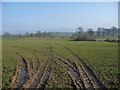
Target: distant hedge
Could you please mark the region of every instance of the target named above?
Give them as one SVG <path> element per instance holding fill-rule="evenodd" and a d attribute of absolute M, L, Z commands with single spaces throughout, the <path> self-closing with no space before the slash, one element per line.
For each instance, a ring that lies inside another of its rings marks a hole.
<path fill-rule="evenodd" d="M 81 33 L 77 36 L 76 41 L 95 41 L 95 37 L 93 36 L 92 36 L 86 32 L 82 32 L 84 33 Z"/>

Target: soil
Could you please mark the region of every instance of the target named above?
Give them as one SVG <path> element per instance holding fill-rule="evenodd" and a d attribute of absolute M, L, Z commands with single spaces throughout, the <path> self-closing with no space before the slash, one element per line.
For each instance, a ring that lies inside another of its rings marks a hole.
<path fill-rule="evenodd" d="M 45 56 L 45 60 L 41 63 L 37 60 L 27 59 L 19 54 L 20 53 L 16 53 L 17 58 L 18 62 L 18 67 L 17 65 L 16 71 L 11 79 L 10 86 L 12 88 L 22 89 L 29 88 L 38 88 L 45 89 L 48 84 L 49 86 L 49 81 L 51 77 L 52 72 L 54 72 L 52 68 L 53 68 L 49 63 L 51 60 L 54 61 L 54 64 L 57 64 L 61 66 L 68 75 L 72 83 L 71 88 L 72 86 L 74 90 L 86 90 L 93 89 L 91 90 L 98 89 L 106 89 L 106 88 L 93 69 L 87 64 L 78 56 L 70 49 L 67 47 L 64 48 L 68 50 L 68 51 L 72 53 L 73 57 L 77 60 L 74 60 L 74 61 L 64 57 L 59 56 L 54 54 L 53 51 L 52 47 L 47 47 L 48 51 L 46 54 L 44 51 L 43 55 Z M 32 50 L 35 52 L 42 53 L 42 52 L 36 50 Z M 60 77 L 61 76 L 57 77 L 60 78 Z"/>

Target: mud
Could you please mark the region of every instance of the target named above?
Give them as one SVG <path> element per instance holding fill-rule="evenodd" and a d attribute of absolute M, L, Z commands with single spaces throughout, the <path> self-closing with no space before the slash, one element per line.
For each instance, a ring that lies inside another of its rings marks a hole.
<path fill-rule="evenodd" d="M 76 62 L 76 64 L 78 64 L 80 72 L 81 71 L 85 70 L 84 71 L 84 72 L 82 73 L 86 73 L 87 78 L 88 77 L 90 82 L 91 82 L 92 85 L 93 83 L 92 88 L 97 89 L 97 88 L 102 89 L 106 89 L 105 85 L 103 83 L 100 79 L 92 68 L 87 64 L 78 56 L 69 48 L 67 47 L 65 47 L 67 50 L 71 52 L 74 57 L 80 61 L 80 63 Z M 82 76 L 86 75 L 85 74 L 82 74 L 84 75 L 80 75 Z M 84 76 L 83 79 L 85 79 Z M 90 88 L 91 88 L 91 87 L 90 86 Z"/>
<path fill-rule="evenodd" d="M 71 78 L 72 85 L 71 85 L 74 89 L 79 90 L 87 90 L 92 89 L 90 90 L 99 89 L 106 89 L 106 88 L 97 75 L 93 69 L 87 64 L 78 56 L 70 49 L 68 47 L 64 47 L 71 53 L 75 59 L 76 60 L 71 60 L 67 58 L 55 55 L 52 47 L 48 47 L 48 52 L 45 53 L 44 51 L 43 55 L 44 53 L 45 57 L 42 63 L 38 62 L 40 61 L 30 59 L 26 59 L 22 56 L 17 53 L 16 53 L 19 58 L 18 63 L 18 67 L 17 65 L 16 71 L 13 77 L 12 76 L 11 85 L 10 83 L 11 88 L 15 88 L 19 89 L 26 88 L 38 88 L 45 89 L 48 82 L 50 78 L 52 72 L 53 72 L 49 63 L 51 60 L 54 61 L 54 64 L 58 64 L 66 71 L 69 76 L 70 80 Z M 34 50 L 34 52 L 43 53 L 42 52 L 35 50 Z"/>

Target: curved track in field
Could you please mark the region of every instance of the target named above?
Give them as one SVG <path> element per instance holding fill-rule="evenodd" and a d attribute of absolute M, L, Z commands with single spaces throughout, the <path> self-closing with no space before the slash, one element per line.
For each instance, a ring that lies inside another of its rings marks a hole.
<path fill-rule="evenodd" d="M 103 85 L 102 80 L 101 82 L 99 78 L 93 69 L 87 64 L 77 55 L 69 48 L 67 47 L 65 47 L 68 51 L 72 53 L 72 54 L 76 59 L 80 61 L 80 63 L 76 62 L 77 65 L 81 74 L 83 80 L 86 87 L 87 88 L 95 88 L 93 89 L 97 88 L 102 89 L 106 89 L 105 85 Z"/>
<path fill-rule="evenodd" d="M 45 89 L 46 86 L 51 76 L 52 71 L 53 72 L 50 65 L 49 64 L 50 60 L 54 61 L 54 64 L 58 64 L 68 73 L 69 77 L 70 78 L 73 85 L 72 84 L 73 89 L 79 90 L 94 89 L 106 89 L 106 88 L 99 79 L 93 70 L 77 56 L 72 50 L 67 47 L 64 48 L 67 49 L 76 59 L 75 61 L 68 59 L 64 57 L 58 56 L 53 53 L 53 48 L 51 47 L 49 47 L 47 48 L 49 52 L 43 52 L 36 50 L 31 50 L 34 52 L 41 53 L 45 56 L 45 60 L 41 63 L 39 61 L 35 60 L 29 60 L 25 59 L 25 58 L 17 53 L 18 61 L 18 65 L 16 69 L 16 71 L 13 77 L 12 76 L 11 85 L 10 83 L 11 88 L 15 88 L 19 89 L 26 88 L 40 88 Z"/>
<path fill-rule="evenodd" d="M 48 60 L 46 60 L 42 63 L 37 62 L 39 61 L 33 60 L 35 61 L 31 60 L 28 60 L 24 58 L 18 54 L 17 53 L 18 61 L 18 65 L 15 73 L 11 80 L 11 83 L 10 84 L 11 88 L 15 88 L 19 90 L 23 88 L 40 88 L 44 89 L 46 87 L 47 81 L 48 81 L 52 71 L 51 72 L 51 68 L 48 64 Z"/>

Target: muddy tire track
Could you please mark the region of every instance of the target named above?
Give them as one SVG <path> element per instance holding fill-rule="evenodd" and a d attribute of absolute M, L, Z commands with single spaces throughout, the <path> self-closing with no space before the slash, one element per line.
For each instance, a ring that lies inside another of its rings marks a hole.
<path fill-rule="evenodd" d="M 21 89 L 26 82 L 28 78 L 28 71 L 27 60 L 26 62 L 25 58 L 22 57 L 22 56 L 17 53 L 16 52 L 17 56 L 17 59 L 19 63 L 19 65 L 18 65 L 15 73 L 11 81 L 11 85 L 10 83 L 11 88 L 15 88 L 19 90 Z"/>
<path fill-rule="evenodd" d="M 38 61 L 34 60 L 34 62 L 32 66 L 34 67 L 31 69 L 29 69 L 29 78 L 27 82 L 24 86 L 24 88 L 35 88 L 37 85 L 39 81 L 40 75 L 39 77 L 40 71 L 40 66 Z M 30 67 L 30 66 L 29 65 L 29 67 Z M 31 87 L 31 85 L 32 85 L 32 86 Z"/>
<path fill-rule="evenodd" d="M 37 88 L 38 85 L 42 77 L 46 67 L 47 67 L 47 63 L 45 62 L 44 62 L 40 65 L 39 66 L 36 72 L 32 78 L 31 83 L 30 82 L 28 88 Z"/>
<path fill-rule="evenodd" d="M 34 61 L 30 59 L 30 60 L 25 59 L 25 58 L 17 53 L 16 53 L 19 59 L 17 69 L 16 67 L 16 71 L 11 81 L 11 87 L 14 88 L 20 89 L 25 88 L 36 88 L 45 89 L 46 86 L 48 81 L 51 76 L 52 71 L 53 72 L 50 65 L 49 64 L 49 60 L 53 60 L 55 64 L 56 63 L 63 67 L 63 69 L 65 69 L 69 76 L 73 84 L 74 85 L 71 85 L 74 89 L 79 90 L 99 89 L 106 89 L 106 88 L 103 84 L 89 65 L 88 65 L 78 56 L 70 49 L 67 47 L 65 47 L 68 51 L 72 53 L 73 57 L 77 60 L 74 61 L 64 57 L 55 55 L 53 52 L 53 48 L 52 47 L 48 47 L 47 49 L 48 51 L 47 53 L 43 53 L 45 56 L 45 60 L 41 63 L 39 61 L 35 60 Z M 34 52 L 42 53 L 43 52 L 38 51 L 34 50 Z M 79 63 L 78 61 L 79 59 Z"/>
<path fill-rule="evenodd" d="M 20 74 L 20 70 L 21 66 L 19 64 L 16 69 L 16 72 L 14 73 L 12 79 L 11 77 L 10 87 L 12 88 L 16 88 L 17 80 L 18 75 Z"/>
<path fill-rule="evenodd" d="M 52 57 L 48 55 L 50 54 L 48 53 L 46 53 L 45 60 L 44 59 L 42 63 L 39 63 L 39 61 L 35 60 L 34 61 L 30 59 L 28 60 L 27 60 L 22 56 L 18 53 L 16 53 L 16 54 L 18 58 L 18 65 L 16 69 L 16 71 L 13 76 L 11 80 L 10 86 L 12 87 L 10 88 L 15 88 L 19 90 L 25 88 L 23 89 L 28 88 L 40 88 L 44 89 L 47 83 L 47 81 L 48 81 L 52 71 L 51 72 L 51 67 L 47 65 L 50 63 L 48 63 L 50 58 Z"/>
<path fill-rule="evenodd" d="M 45 69 L 45 70 L 42 77 L 41 76 L 40 82 L 37 87 L 38 88 L 44 89 L 50 77 L 51 73 L 52 72 L 50 67 L 48 65 Z"/>
<path fill-rule="evenodd" d="M 84 82 L 85 88 L 94 89 L 93 87 L 93 83 L 91 81 L 89 76 L 83 67 L 77 63 L 76 64 L 79 70 L 81 77 L 82 81 Z"/>
<path fill-rule="evenodd" d="M 83 73 L 86 73 L 80 76 L 82 76 L 86 74 L 87 77 L 89 77 L 90 82 L 93 84 L 92 88 L 96 89 L 99 88 L 99 89 L 107 89 L 95 72 L 95 71 L 93 71 L 93 69 L 87 64 L 78 56 L 70 49 L 68 47 L 65 47 L 68 51 L 70 51 L 74 57 L 80 61 L 80 63 L 76 62 L 77 65 L 78 65 L 79 68 L 79 70 L 82 73 L 83 70 L 85 71 Z M 82 80 L 85 81 L 85 80 Z M 86 85 L 87 85 L 87 82 Z M 84 79 L 86 79 L 84 78 Z"/>
<path fill-rule="evenodd" d="M 75 63 L 72 63 L 70 60 L 61 58 L 62 57 L 54 56 L 55 59 L 53 59 L 57 61 L 56 62 L 65 68 L 68 68 L 66 69 L 75 87 L 75 88 L 79 90 L 80 88 L 81 90 L 85 89 L 85 87 L 80 75 L 79 71 Z"/>
<path fill-rule="evenodd" d="M 16 86 L 17 89 L 21 89 L 26 82 L 28 78 L 28 71 L 27 64 L 26 60 L 22 57 L 23 61 L 21 64 L 21 72 L 19 77 L 19 81 Z"/>
<path fill-rule="evenodd" d="M 101 86 L 98 87 L 97 85 L 99 85 L 99 82 L 96 82 L 96 79 L 94 79 L 94 76 L 89 75 L 92 73 L 87 73 L 89 72 L 85 69 L 87 68 L 83 66 L 76 62 L 74 63 L 72 62 L 68 59 L 66 59 L 62 57 L 62 58 L 57 56 L 53 57 L 55 58 L 54 61 L 62 66 L 62 67 L 66 68 L 68 69 L 66 69 L 70 77 L 73 82 L 73 83 L 77 90 L 78 89 L 89 89 L 87 90 L 92 89 L 92 90 L 95 89 L 99 89 L 97 88 L 101 89 L 105 88 L 104 89 L 106 88 L 103 86 L 99 87 Z M 55 61 L 56 60 L 58 61 Z"/>

